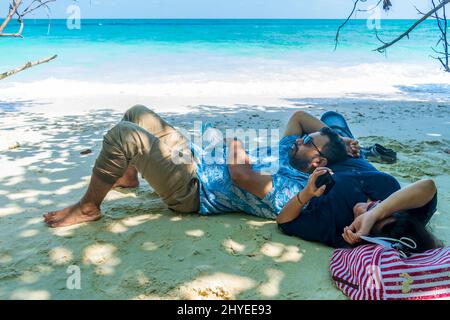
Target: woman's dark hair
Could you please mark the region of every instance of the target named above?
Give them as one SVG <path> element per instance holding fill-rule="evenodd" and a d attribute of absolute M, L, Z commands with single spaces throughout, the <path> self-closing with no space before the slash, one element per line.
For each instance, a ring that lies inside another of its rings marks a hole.
<path fill-rule="evenodd" d="M 328 161 L 328 165 L 332 165 L 345 160 L 349 157 L 346 150 L 346 146 L 344 142 L 334 130 L 328 127 L 324 127 L 320 130 L 320 134 L 329 137 L 329 142 L 322 148 L 321 152 L 325 157 Z"/>
<path fill-rule="evenodd" d="M 391 222 L 386 223 L 379 232 L 372 235 L 378 237 L 387 237 L 397 239 L 404 237 L 410 238 L 417 244 L 417 248 L 409 250 L 413 253 L 419 253 L 438 248 L 443 247 L 441 241 L 437 240 L 429 230 L 417 219 L 407 214 L 400 213 L 395 215 L 395 219 Z"/>

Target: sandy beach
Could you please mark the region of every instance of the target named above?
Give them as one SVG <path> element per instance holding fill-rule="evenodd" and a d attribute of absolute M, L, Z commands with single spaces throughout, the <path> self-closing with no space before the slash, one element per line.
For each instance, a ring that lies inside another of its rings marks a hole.
<path fill-rule="evenodd" d="M 317 116 L 330 109 L 344 113 L 362 145 L 370 145 L 377 142 L 395 149 L 399 154 L 399 162 L 393 165 L 375 165 L 392 174 L 404 184 L 428 177 L 435 179 L 439 192 L 438 210 L 431 222 L 432 231 L 448 245 L 450 241 L 450 129 L 450 106 L 447 87 L 443 86 L 444 94 L 422 98 L 420 89 L 377 95 L 372 92 L 343 92 L 332 97 L 326 95 L 280 98 L 276 96 L 240 95 L 189 97 L 119 94 L 93 96 L 89 94 L 72 94 L 68 89 L 59 97 L 45 96 L 34 100 L 31 94 L 13 95 L 10 83 L 0 89 L 8 100 L 0 101 L 3 107 L 0 120 L 1 149 L 0 158 L 0 299 L 347 299 L 333 284 L 328 270 L 332 248 L 282 235 L 274 222 L 238 213 L 207 217 L 177 214 L 168 210 L 143 180 L 137 189 L 117 189 L 109 193 L 102 209 L 105 216 L 98 222 L 51 230 L 43 222 L 42 213 L 69 205 L 80 199 L 88 183 L 90 171 L 101 146 L 102 135 L 118 121 L 125 110 L 136 103 L 148 105 L 176 126 L 189 130 L 195 120 L 208 121 L 221 130 L 228 128 L 282 128 L 292 112 L 301 108 Z M 69 290 L 66 285 L 68 266 L 79 266 L 81 273 L 81 289 Z M 79 153 L 88 149 L 93 152 L 85 155 Z"/>

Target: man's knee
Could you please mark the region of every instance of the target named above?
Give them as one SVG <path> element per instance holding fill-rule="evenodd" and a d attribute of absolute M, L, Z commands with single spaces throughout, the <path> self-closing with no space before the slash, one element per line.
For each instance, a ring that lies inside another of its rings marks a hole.
<path fill-rule="evenodd" d="M 135 145 L 138 141 L 142 141 L 142 138 L 138 138 L 138 136 L 142 136 L 144 130 L 134 123 L 127 121 L 121 121 L 112 128 L 107 133 L 104 137 L 104 142 L 114 145 L 117 144 L 124 146 L 127 144 L 131 144 Z"/>
<path fill-rule="evenodd" d="M 118 135 L 122 135 L 126 133 L 133 132 L 139 129 L 139 126 L 131 122 L 127 121 L 121 121 L 108 131 L 108 134 Z"/>
<path fill-rule="evenodd" d="M 137 119 L 143 114 L 156 114 L 152 110 L 145 106 L 140 104 L 137 104 L 132 107 L 126 111 L 123 120 L 131 122 L 136 122 Z"/>
<path fill-rule="evenodd" d="M 96 161 L 93 172 L 104 181 L 112 184 L 124 174 L 130 161 L 136 156 L 142 147 L 137 142 L 143 140 L 135 138 L 139 135 L 139 127 L 130 122 L 122 121 L 107 132 L 103 139 L 102 149 Z"/>

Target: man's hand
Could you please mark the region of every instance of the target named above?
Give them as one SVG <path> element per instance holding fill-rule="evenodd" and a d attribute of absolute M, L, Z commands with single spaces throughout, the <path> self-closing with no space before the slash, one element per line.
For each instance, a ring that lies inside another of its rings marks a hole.
<path fill-rule="evenodd" d="M 224 138 L 224 142 L 226 142 L 228 146 L 228 151 L 227 164 L 230 165 L 249 165 L 250 163 L 250 159 L 244 148 L 244 147 L 241 141 L 240 141 L 235 138 L 236 139 L 225 140 Z"/>
<path fill-rule="evenodd" d="M 323 187 L 317 188 L 315 184 L 318 177 L 328 172 L 332 173 L 331 169 L 324 167 L 319 167 L 315 169 L 315 170 L 310 176 L 306 187 L 305 188 L 305 192 L 306 192 L 308 196 L 313 197 L 313 196 L 318 197 L 322 196 L 325 191 L 326 187 L 326 185 L 321 186 Z"/>
<path fill-rule="evenodd" d="M 262 199 L 273 189 L 272 176 L 270 175 L 265 175 L 253 170 L 249 157 L 240 141 L 233 139 L 229 145 L 227 161 L 228 170 L 232 181 L 235 185 L 256 196 Z"/>
<path fill-rule="evenodd" d="M 347 153 L 351 156 L 354 157 L 359 157 L 360 155 L 360 150 L 361 148 L 358 141 L 347 137 L 341 137 L 343 140 L 346 146 Z"/>
<path fill-rule="evenodd" d="M 369 234 L 372 228 L 377 221 L 376 216 L 370 211 L 357 217 L 349 227 L 345 227 L 342 235 L 345 241 L 350 244 L 353 245 L 361 241 L 361 236 L 365 236 Z"/>

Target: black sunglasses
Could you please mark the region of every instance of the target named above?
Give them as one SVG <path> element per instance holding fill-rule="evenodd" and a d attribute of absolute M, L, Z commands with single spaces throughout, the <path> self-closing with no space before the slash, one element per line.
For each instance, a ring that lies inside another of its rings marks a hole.
<path fill-rule="evenodd" d="M 325 156 L 319 149 L 315 144 L 313 141 L 313 138 L 309 135 L 307 134 L 303 136 L 303 145 L 312 144 L 314 147 L 318 152 L 321 157 L 326 158 Z"/>

